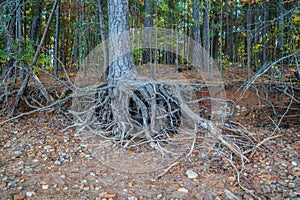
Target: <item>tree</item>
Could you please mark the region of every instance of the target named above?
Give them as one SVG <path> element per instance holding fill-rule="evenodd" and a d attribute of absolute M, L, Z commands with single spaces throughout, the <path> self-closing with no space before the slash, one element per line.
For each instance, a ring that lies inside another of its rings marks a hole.
<path fill-rule="evenodd" d="M 194 22 L 193 29 L 193 38 L 196 42 L 200 43 L 201 42 L 200 33 L 200 7 L 199 9 L 200 5 L 200 1 L 198 0 L 193 0 L 193 3 L 192 14 Z"/>
<path fill-rule="evenodd" d="M 268 8 L 268 4 L 265 0 L 263 3 L 263 22 L 262 35 L 262 39 L 263 47 L 261 59 L 262 60 L 262 64 L 264 65 L 268 62 L 269 50 L 269 46 L 268 29 L 268 23 L 269 17 Z"/>
<path fill-rule="evenodd" d="M 246 24 L 247 32 L 247 77 L 249 81 L 251 77 L 250 76 L 251 60 L 251 46 L 252 36 L 251 27 L 252 19 L 251 21 L 252 15 L 252 4 L 250 3 L 248 3 L 247 14 L 247 26 Z"/>
<path fill-rule="evenodd" d="M 119 80 L 129 73 L 133 68 L 134 64 L 131 52 L 130 40 L 129 35 L 129 21 L 128 16 L 129 18 L 128 7 L 128 1 L 120 0 L 117 0 L 108 2 L 109 36 L 109 65 L 107 81 L 109 84 L 113 85 L 117 84 L 118 80 Z M 127 52 L 124 54 L 121 52 Z"/>
<path fill-rule="evenodd" d="M 59 53 L 59 35 L 60 19 L 60 0 L 58 0 L 56 11 L 56 17 L 55 30 L 55 34 L 54 41 L 55 39 L 54 50 L 54 74 L 57 78 L 58 76 L 58 61 L 59 57 L 58 59 Z"/>
<path fill-rule="evenodd" d="M 225 53 L 228 57 L 229 61 L 233 62 L 233 44 L 234 46 L 233 37 L 233 21 L 234 23 L 233 14 L 233 4 L 231 0 L 229 4 L 229 0 L 226 0 L 225 6 L 226 24 L 226 35 L 225 33 L 226 38 L 225 49 Z"/>
<path fill-rule="evenodd" d="M 39 31 L 41 26 L 41 22 L 42 6 L 43 0 L 37 0 L 39 1 L 35 1 L 33 7 L 32 5 L 33 11 L 33 15 L 34 13 L 33 19 L 31 24 L 30 35 L 30 39 L 33 41 L 37 42 L 38 37 L 39 35 Z"/>
<path fill-rule="evenodd" d="M 144 20 L 145 34 L 145 41 L 143 42 L 150 42 L 151 44 L 152 37 L 151 39 L 152 35 L 151 29 L 146 29 L 153 27 L 153 16 L 152 18 L 153 11 L 152 0 L 145 0 L 144 6 L 145 14 Z M 145 50 L 144 48 L 142 60 L 144 64 L 145 63 L 152 62 L 152 52 L 151 48 L 146 48 Z M 146 44 L 145 44 L 145 46 L 150 46 Z"/>

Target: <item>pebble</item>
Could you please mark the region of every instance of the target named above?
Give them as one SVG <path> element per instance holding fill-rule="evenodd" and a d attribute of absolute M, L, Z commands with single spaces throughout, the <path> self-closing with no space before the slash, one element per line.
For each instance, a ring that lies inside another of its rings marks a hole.
<path fill-rule="evenodd" d="M 187 178 L 194 179 L 198 177 L 198 174 L 195 172 L 191 170 L 188 170 L 186 173 L 186 175 L 189 177 Z"/>
<path fill-rule="evenodd" d="M 292 165 L 295 166 L 297 166 L 297 162 L 296 161 L 292 161 Z"/>
<path fill-rule="evenodd" d="M 29 191 L 27 192 L 26 193 L 26 197 L 31 197 L 35 195 L 35 192 L 33 191 Z"/>
<path fill-rule="evenodd" d="M 133 196 L 132 197 L 128 197 L 128 200 L 138 200 L 138 198 Z"/>
<path fill-rule="evenodd" d="M 13 199 L 16 200 L 22 200 L 26 198 L 26 195 L 24 194 L 18 194 L 14 195 Z"/>
<path fill-rule="evenodd" d="M 48 145 L 43 148 L 46 150 L 52 149 L 52 146 Z"/>
<path fill-rule="evenodd" d="M 15 179 L 15 180 L 8 183 L 7 186 L 8 187 L 12 187 L 16 186 L 16 185 L 20 180 L 20 178 L 19 178 Z"/>
<path fill-rule="evenodd" d="M 89 189 L 88 185 L 87 187 L 84 187 L 83 189 L 84 191 L 88 191 Z"/>
<path fill-rule="evenodd" d="M 188 190 L 185 188 L 179 188 L 178 191 L 184 193 L 188 193 Z"/>
<path fill-rule="evenodd" d="M 291 188 L 295 188 L 296 187 L 295 183 L 291 182 L 289 184 L 288 182 L 288 187 Z"/>
<path fill-rule="evenodd" d="M 42 185 L 42 189 L 47 190 L 49 187 L 49 185 Z"/>
<path fill-rule="evenodd" d="M 59 165 L 61 164 L 61 162 L 57 160 L 57 161 L 54 162 L 54 164 Z"/>
<path fill-rule="evenodd" d="M 94 172 L 90 172 L 91 177 L 92 176 L 96 176 L 96 174 Z"/>

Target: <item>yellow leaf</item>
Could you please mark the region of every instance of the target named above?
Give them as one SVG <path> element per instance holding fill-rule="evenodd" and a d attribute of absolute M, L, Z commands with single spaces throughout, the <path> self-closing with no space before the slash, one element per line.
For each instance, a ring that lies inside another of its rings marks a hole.
<path fill-rule="evenodd" d="M 108 194 L 104 194 L 103 198 L 112 198 L 116 196 L 116 194 L 112 194 L 106 193 Z"/>
<path fill-rule="evenodd" d="M 178 189 L 182 187 L 178 184 L 174 183 L 175 184 L 170 184 L 170 186 L 172 186 Z"/>
<path fill-rule="evenodd" d="M 267 179 L 271 179 L 272 177 L 272 175 L 266 174 L 262 174 L 260 177 Z"/>

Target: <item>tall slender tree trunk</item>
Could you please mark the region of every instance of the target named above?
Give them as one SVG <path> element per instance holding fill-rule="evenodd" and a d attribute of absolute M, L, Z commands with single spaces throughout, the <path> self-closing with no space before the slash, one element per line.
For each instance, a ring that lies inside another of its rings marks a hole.
<path fill-rule="evenodd" d="M 55 36 L 54 53 L 54 76 L 58 77 L 58 68 L 59 46 L 59 35 L 60 19 L 60 0 L 58 0 L 57 6 L 56 9 L 56 17 L 55 32 Z"/>
<path fill-rule="evenodd" d="M 252 45 L 258 45 L 258 30 L 259 14 L 259 6 L 257 5 L 255 5 L 254 11 L 255 9 L 254 16 L 254 44 Z M 257 72 L 258 70 L 258 56 L 257 52 L 254 52 L 254 71 Z"/>
<path fill-rule="evenodd" d="M 120 0 L 115 0 L 113 1 L 108 1 L 109 31 L 109 65 L 107 81 L 110 85 L 115 85 L 121 79 L 126 77 L 133 68 L 134 64 L 131 52 L 130 38 L 129 31 L 129 26 L 128 1 Z M 132 78 L 132 74 L 127 78 Z"/>
<path fill-rule="evenodd" d="M 284 18 L 285 9 L 284 6 L 284 2 L 283 0 L 279 0 L 278 3 L 278 10 L 277 14 L 278 20 L 278 25 L 277 23 L 278 28 L 280 31 L 278 35 L 278 43 L 276 56 L 279 56 L 275 59 L 278 59 L 283 56 L 284 48 L 284 32 L 283 28 L 284 20 L 285 16 Z"/>
<path fill-rule="evenodd" d="M 103 14 L 101 0 L 99 0 L 97 1 L 98 5 L 98 9 L 100 26 L 100 31 L 102 46 L 104 59 L 104 63 L 103 63 L 104 65 L 103 70 L 104 68 L 104 73 L 103 71 L 104 76 L 106 76 L 106 73 L 105 73 L 107 69 L 108 65 L 108 54 L 107 56 L 108 52 L 107 46 L 106 43 L 107 45 L 105 34 L 104 18 Z M 107 77 L 103 77 L 105 78 Z"/>
<path fill-rule="evenodd" d="M 209 81 L 211 78 L 211 67 L 213 67 L 209 64 L 210 50 L 210 35 L 209 18 L 209 5 L 208 0 L 205 0 L 204 4 L 203 15 L 203 47 L 205 51 L 203 51 L 204 55 L 203 54 L 205 60 L 202 61 L 204 61 L 204 65 L 206 69 L 205 69 L 207 73 L 208 77 L 207 77 Z"/>
<path fill-rule="evenodd" d="M 10 57 L 10 59 L 6 61 L 5 66 L 2 72 L 2 75 L 5 76 L 9 71 L 12 66 L 13 66 L 14 60 L 11 56 L 12 52 L 13 44 L 15 37 L 15 31 L 16 13 L 15 11 L 16 7 L 16 2 L 12 1 L 7 3 L 8 5 L 8 12 L 9 10 L 8 16 L 10 16 L 10 20 L 9 21 L 8 26 L 5 31 L 6 43 L 5 49 L 8 54 Z"/>
<path fill-rule="evenodd" d="M 229 4 L 228 0 L 227 0 L 225 5 L 226 11 L 226 35 L 225 33 L 226 39 L 225 53 L 228 57 L 229 61 L 233 62 L 233 20 L 233 11 L 232 4 L 233 3 Z"/>
<path fill-rule="evenodd" d="M 200 24 L 200 1 L 198 0 L 193 0 L 192 11 L 192 16 L 194 21 L 193 30 L 193 39 L 200 44 L 201 43 Z"/>
<path fill-rule="evenodd" d="M 35 0 L 33 7 L 32 7 L 34 15 L 31 25 L 30 38 L 33 41 L 37 42 L 38 37 L 40 28 L 41 26 L 41 20 L 42 6 L 43 0 L 37 0 L 36 2 Z"/>
<path fill-rule="evenodd" d="M 251 25 L 252 19 L 251 21 L 252 13 L 252 7 L 251 3 L 248 4 L 247 13 L 247 77 L 249 81 L 251 77 L 251 69 L 250 71 L 251 67 L 251 40 L 252 36 L 251 31 Z"/>
<path fill-rule="evenodd" d="M 269 44 L 269 39 L 267 35 L 268 33 L 268 17 L 269 19 L 268 10 L 268 4 L 269 3 L 265 2 L 263 4 L 263 20 L 262 37 L 263 48 L 262 53 L 262 64 L 264 65 L 268 62 L 269 50 L 268 52 Z"/>
<path fill-rule="evenodd" d="M 144 6 L 145 16 L 144 20 L 145 34 L 144 42 L 146 43 L 145 46 L 151 46 L 152 36 L 152 29 L 146 29 L 152 27 L 153 27 L 153 18 L 152 20 L 153 9 L 152 0 L 145 0 Z M 148 62 L 152 63 L 152 50 L 151 48 L 147 48 L 143 50 L 142 59 L 143 63 L 148 63 Z"/>
<path fill-rule="evenodd" d="M 209 5 L 208 0 L 205 0 L 204 4 L 203 15 L 203 46 L 205 50 L 209 53 L 210 51 L 210 35 L 209 18 Z"/>
<path fill-rule="evenodd" d="M 174 25 L 175 21 L 173 12 L 175 8 L 174 4 L 174 0 L 168 0 L 169 13 L 168 17 L 169 23 L 168 29 L 169 28 L 173 30 L 174 29 Z M 173 53 L 171 53 L 174 52 L 173 49 L 172 50 L 172 52 L 171 52 L 167 52 L 167 63 L 170 64 L 174 64 L 175 62 L 175 58 Z M 170 40 L 172 41 L 168 41 L 172 44 L 174 44 L 175 40 L 174 36 L 171 36 Z M 172 45 L 171 49 L 172 47 L 173 47 Z"/>

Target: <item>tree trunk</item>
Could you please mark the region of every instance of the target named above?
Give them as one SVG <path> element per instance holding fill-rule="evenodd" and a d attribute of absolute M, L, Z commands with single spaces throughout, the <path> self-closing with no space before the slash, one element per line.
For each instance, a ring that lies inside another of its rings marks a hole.
<path fill-rule="evenodd" d="M 13 66 L 14 60 L 11 56 L 12 52 L 13 44 L 15 37 L 15 29 L 16 15 L 15 11 L 16 7 L 16 3 L 14 2 L 9 2 L 8 4 L 9 10 L 7 11 L 9 11 L 8 15 L 10 16 L 10 21 L 9 19 L 8 28 L 7 26 L 5 32 L 6 42 L 5 51 L 7 52 L 10 57 L 10 59 L 6 61 L 4 69 L 2 72 L 3 77 L 7 74 L 12 66 Z"/>
<path fill-rule="evenodd" d="M 205 0 L 204 4 L 203 15 L 203 46 L 205 50 L 209 53 L 210 51 L 210 37 L 209 33 L 210 35 L 209 20 L 209 5 L 208 0 Z"/>
<path fill-rule="evenodd" d="M 33 3 L 35 4 L 32 6 L 34 15 L 31 25 L 30 38 L 33 41 L 37 42 L 39 32 L 41 25 L 41 18 L 42 6 L 43 0 L 39 0 Z"/>
<path fill-rule="evenodd" d="M 225 33 L 226 39 L 225 53 L 228 57 L 229 61 L 233 62 L 233 20 L 233 13 L 232 4 L 229 5 L 228 0 L 226 2 L 226 21 L 226 35 Z"/>
<path fill-rule="evenodd" d="M 250 78 L 251 59 L 251 36 L 252 38 L 251 29 L 251 23 L 252 19 L 251 21 L 252 13 L 252 6 L 249 2 L 247 10 L 247 77 L 249 81 L 251 77 Z"/>
<path fill-rule="evenodd" d="M 209 68 L 213 67 L 208 64 L 209 63 L 210 47 L 210 36 L 209 19 L 209 5 L 208 0 L 205 0 L 204 4 L 203 15 L 203 47 L 205 51 L 203 51 L 204 55 L 204 61 L 203 59 L 204 65 L 204 66 L 206 65 L 205 69 L 207 73 L 207 77 L 209 81 L 211 78 L 211 73 L 210 73 L 212 69 Z"/>
<path fill-rule="evenodd" d="M 112 85 L 116 85 L 118 81 L 130 72 L 133 68 L 134 64 L 131 52 L 130 38 L 129 33 L 129 26 L 128 1 L 120 0 L 116 0 L 112 1 L 108 1 L 109 30 L 109 66 L 108 73 L 107 82 Z"/>
<path fill-rule="evenodd" d="M 104 64 L 103 62 L 104 66 L 103 68 L 104 70 L 104 76 L 106 75 L 105 71 L 107 70 L 108 64 L 107 46 L 105 34 L 104 18 L 103 14 L 101 0 L 99 0 L 97 1 L 98 5 L 98 9 L 100 26 L 100 32 L 102 45 L 104 60 Z M 105 76 L 104 78 L 106 78 Z"/>
<path fill-rule="evenodd" d="M 198 0 L 193 0 L 192 10 L 192 14 L 194 22 L 193 29 L 193 39 L 200 44 L 201 43 L 200 28 L 200 1 Z"/>
<path fill-rule="evenodd" d="M 268 21 L 268 17 L 269 19 L 268 12 L 268 4 L 269 3 L 265 2 L 263 4 L 263 20 L 262 37 L 263 48 L 262 53 L 262 65 L 265 65 L 268 61 L 268 53 L 269 43 L 269 39 L 267 38 L 268 28 L 267 29 Z"/>
<path fill-rule="evenodd" d="M 54 53 L 54 76 L 58 77 L 58 60 L 59 52 L 58 54 L 59 50 L 59 35 L 60 19 L 60 0 L 58 0 L 57 6 L 56 9 L 56 17 L 55 32 L 55 36 Z"/>
<path fill-rule="evenodd" d="M 274 59 L 278 59 L 285 55 L 283 55 L 284 49 L 284 34 L 283 25 L 285 20 L 284 13 L 285 13 L 284 2 L 283 0 L 279 0 L 278 3 L 278 11 L 277 15 L 278 19 L 278 25 L 277 25 L 279 30 L 280 30 L 278 34 L 278 42 L 277 51 L 275 55 L 278 57 Z"/>
<path fill-rule="evenodd" d="M 152 29 L 146 29 L 153 27 L 153 21 L 152 17 L 153 11 L 152 0 L 145 0 L 144 8 L 145 14 L 144 22 L 145 32 L 145 40 L 144 42 L 146 43 L 145 46 L 151 46 L 152 42 Z M 147 48 L 143 50 L 142 59 L 143 63 L 145 64 L 149 62 L 151 63 L 152 61 L 152 50 L 151 48 Z"/>

